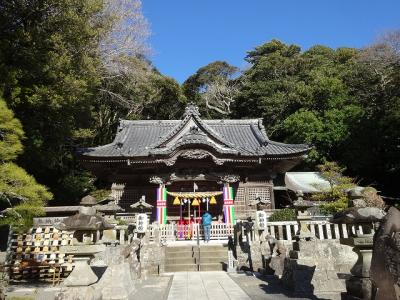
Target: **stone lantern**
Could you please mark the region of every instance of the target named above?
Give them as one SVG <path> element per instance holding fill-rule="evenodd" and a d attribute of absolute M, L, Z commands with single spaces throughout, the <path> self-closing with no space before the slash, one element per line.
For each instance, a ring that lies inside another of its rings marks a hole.
<path fill-rule="evenodd" d="M 99 244 L 99 240 L 101 232 L 106 229 L 110 229 L 114 227 L 106 222 L 103 217 L 97 215 L 96 210 L 93 206 L 96 202 L 94 198 L 90 196 L 87 196 L 82 199 L 80 208 L 78 213 L 65 219 L 61 222 L 55 225 L 56 229 L 74 232 L 73 244 L 68 246 L 60 246 L 60 252 L 62 253 L 74 255 L 75 268 L 64 282 L 65 286 L 87 286 L 96 282 L 97 282 L 98 278 L 94 273 L 88 264 L 88 263 L 95 253 L 101 252 L 105 250 L 105 245 Z"/>
<path fill-rule="evenodd" d="M 315 238 L 314 234 L 310 231 L 309 226 L 307 223 L 312 220 L 311 215 L 308 211 L 308 209 L 314 206 L 314 203 L 311 201 L 304 200 L 302 191 L 298 191 L 297 194 L 298 198 L 297 199 L 293 204 L 297 214 L 297 219 L 299 228 L 297 232 L 296 233 L 295 238 L 299 240 L 310 240 Z"/>

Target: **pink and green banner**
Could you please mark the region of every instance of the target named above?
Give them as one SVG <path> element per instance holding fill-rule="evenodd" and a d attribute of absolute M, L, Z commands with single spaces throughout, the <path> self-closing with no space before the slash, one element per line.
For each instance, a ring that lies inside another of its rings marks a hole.
<path fill-rule="evenodd" d="M 167 202 L 166 203 L 167 197 L 167 191 L 165 187 L 164 186 L 160 186 L 157 190 L 157 200 L 156 215 L 158 224 L 166 224 L 167 220 L 167 216 L 166 212 L 167 208 L 166 206 Z"/>
<path fill-rule="evenodd" d="M 225 223 L 230 224 L 235 224 L 235 220 L 234 201 L 234 197 L 233 188 L 228 185 L 227 185 L 223 187 L 223 193 L 224 207 L 224 211 Z"/>

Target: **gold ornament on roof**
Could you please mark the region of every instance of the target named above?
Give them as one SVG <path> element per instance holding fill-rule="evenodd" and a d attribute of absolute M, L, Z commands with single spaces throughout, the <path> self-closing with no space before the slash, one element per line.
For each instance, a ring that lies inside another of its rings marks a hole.
<path fill-rule="evenodd" d="M 199 206 L 199 202 L 197 198 L 194 198 L 193 203 L 192 201 L 192 206 Z"/>

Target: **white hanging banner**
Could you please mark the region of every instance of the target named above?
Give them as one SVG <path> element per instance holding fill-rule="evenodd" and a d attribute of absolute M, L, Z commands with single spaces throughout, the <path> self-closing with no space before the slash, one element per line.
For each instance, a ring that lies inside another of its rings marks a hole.
<path fill-rule="evenodd" d="M 148 223 L 148 216 L 145 214 L 137 214 L 136 217 L 136 231 L 139 233 L 144 233 L 147 231 Z"/>

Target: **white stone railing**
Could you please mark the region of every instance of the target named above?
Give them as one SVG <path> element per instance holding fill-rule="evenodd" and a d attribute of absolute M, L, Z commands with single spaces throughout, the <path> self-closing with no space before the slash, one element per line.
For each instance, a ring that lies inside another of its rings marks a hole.
<path fill-rule="evenodd" d="M 361 225 L 337 224 L 330 223 L 329 221 L 319 221 L 309 221 L 310 231 L 315 235 L 317 239 L 324 240 L 338 239 L 343 238 L 347 238 L 352 235 L 357 231 L 362 234 L 363 233 L 363 229 Z M 267 222 L 268 233 L 274 237 L 278 240 L 293 240 L 295 235 L 298 230 L 298 225 L 297 221 L 286 221 L 282 222 Z"/>
<path fill-rule="evenodd" d="M 347 238 L 353 235 L 357 232 L 363 234 L 363 227 L 359 225 L 339 224 L 334 224 L 327 221 L 317 220 L 319 221 L 309 221 L 310 230 L 318 240 L 330 240 L 343 238 Z M 168 224 L 159 227 L 159 238 L 165 241 L 188 240 L 196 240 L 197 236 L 197 232 L 199 232 L 199 238 L 204 239 L 204 232 L 202 226 L 198 224 L 186 225 Z M 298 230 L 298 225 L 297 221 L 286 221 L 282 222 L 267 222 L 267 233 L 278 240 L 289 241 L 293 240 Z M 234 236 L 234 225 L 230 224 L 211 224 L 211 233 L 210 235 L 212 240 L 227 240 L 229 236 Z M 156 236 L 154 232 L 158 225 L 153 224 L 149 226 L 149 234 L 151 240 Z M 252 230 L 251 240 L 257 240 L 256 230 Z M 243 237 L 245 237 L 245 231 L 243 226 L 242 231 Z"/>
<path fill-rule="evenodd" d="M 161 240 L 167 241 L 186 240 L 196 240 L 198 233 L 200 239 L 204 239 L 204 232 L 203 227 L 199 224 L 184 225 L 172 224 L 168 224 L 160 226 L 153 224 L 150 225 L 148 230 L 150 239 L 154 239 L 156 235 L 155 231 L 157 227 L 158 229 Z M 212 224 L 210 231 L 210 238 L 213 240 L 224 240 L 228 239 L 228 236 L 233 236 L 234 232 L 234 225 L 230 224 L 221 224 Z"/>
<path fill-rule="evenodd" d="M 147 233 L 150 240 L 156 239 L 156 230 L 158 227 L 158 234 L 160 239 L 164 241 L 191 240 L 196 240 L 198 232 L 200 240 L 204 238 L 204 231 L 202 226 L 198 224 L 187 225 L 169 224 L 159 226 L 155 224 L 149 225 Z M 308 222 L 311 232 L 315 235 L 317 239 L 324 240 L 330 240 L 334 239 L 347 238 L 353 235 L 357 232 L 363 234 L 363 227 L 359 225 L 341 224 L 334 224 L 327 221 L 319 220 Z M 298 229 L 298 223 L 295 221 L 285 221 L 281 222 L 267 222 L 267 233 L 278 240 L 288 241 L 292 241 Z M 227 240 L 229 236 L 234 236 L 234 225 L 230 224 L 219 223 L 211 225 L 210 239 L 215 240 Z M 52 226 L 56 223 L 61 221 L 67 217 L 45 217 L 41 218 L 34 218 L 34 227 L 45 226 Z M 116 226 L 115 231 L 116 238 L 121 244 L 128 243 L 130 239 L 127 234 L 127 226 Z M 250 236 L 251 240 L 257 240 L 258 238 L 255 229 Z M 245 237 L 244 225 L 242 235 Z"/>

